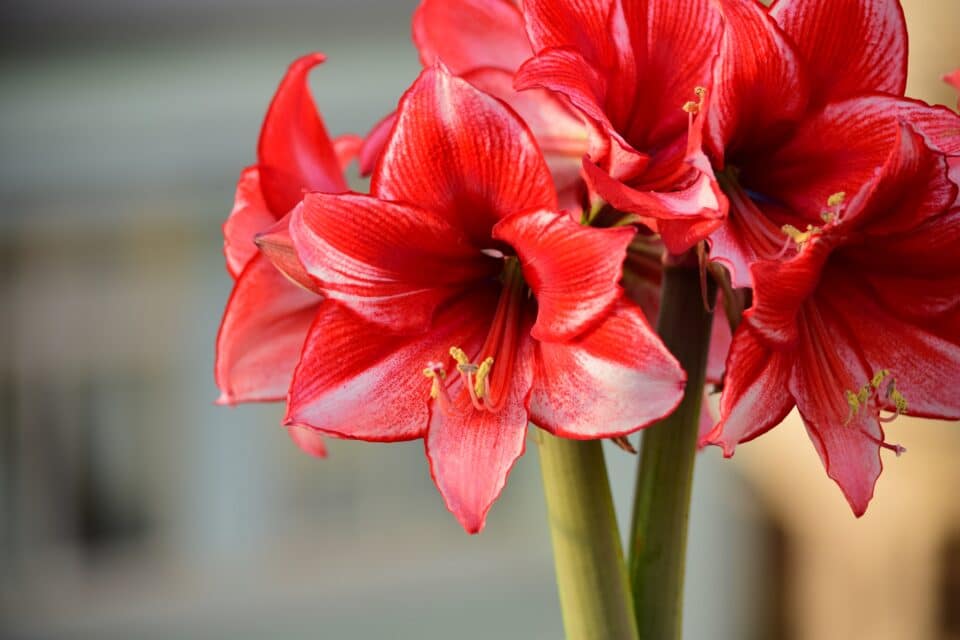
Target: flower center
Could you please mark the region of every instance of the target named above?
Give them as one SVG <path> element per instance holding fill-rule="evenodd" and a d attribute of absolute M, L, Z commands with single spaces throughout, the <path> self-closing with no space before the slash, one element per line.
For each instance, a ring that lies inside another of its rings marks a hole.
<path fill-rule="evenodd" d="M 740 178 L 740 171 L 737 167 L 730 165 L 723 170 L 716 173 L 717 180 L 722 190 L 727 196 L 730 203 L 729 224 L 733 225 L 759 258 L 768 259 L 781 256 L 784 251 L 784 237 L 785 229 L 775 224 L 766 213 L 757 206 L 756 199 L 763 199 L 743 187 Z"/>
<path fill-rule="evenodd" d="M 500 409 L 509 389 L 511 368 L 520 342 L 526 290 L 519 261 L 516 257 L 507 257 L 504 264 L 502 289 L 487 337 L 479 350 L 472 359 L 461 347 L 454 345 L 449 350 L 449 355 L 453 360 L 463 386 L 473 408 L 477 410 L 495 412 Z M 430 362 L 424 370 L 423 374 L 432 381 L 431 396 L 445 413 L 455 412 L 455 404 L 449 394 L 446 368 L 443 362 Z M 501 363 L 495 369 L 494 363 Z"/>

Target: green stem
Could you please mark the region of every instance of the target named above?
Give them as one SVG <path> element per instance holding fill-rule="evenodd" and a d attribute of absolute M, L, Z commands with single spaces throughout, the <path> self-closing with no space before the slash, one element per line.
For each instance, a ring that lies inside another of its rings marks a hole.
<path fill-rule="evenodd" d="M 538 429 L 536 433 L 553 547 L 560 602 L 567 640 L 634 640 L 638 638 L 621 542 L 600 441 L 575 441 L 558 438 Z"/>
<path fill-rule="evenodd" d="M 712 319 L 712 314 L 705 310 L 697 267 L 686 265 L 665 266 L 658 331 L 664 342 L 687 372 L 688 381 L 684 398 L 676 411 L 643 433 L 637 480 L 631 533 L 629 570 L 640 637 L 646 640 L 680 640 L 682 627 L 682 602 L 689 510 L 700 415 Z M 716 292 L 711 291 L 709 298 L 712 304 Z"/>

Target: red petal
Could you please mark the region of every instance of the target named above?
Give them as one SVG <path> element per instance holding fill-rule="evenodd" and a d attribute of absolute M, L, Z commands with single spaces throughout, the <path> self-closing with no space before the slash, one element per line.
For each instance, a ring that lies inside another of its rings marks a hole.
<path fill-rule="evenodd" d="M 737 445 L 759 436 L 781 423 L 794 405 L 794 400 L 787 388 L 795 356 L 792 352 L 779 352 L 765 346 L 744 322 L 734 336 L 726 366 L 726 374 L 720 405 L 720 419 L 716 426 L 701 439 L 705 443 L 722 445 L 726 457 L 732 456 Z"/>
<path fill-rule="evenodd" d="M 837 482 L 858 518 L 864 513 L 873 494 L 874 485 L 882 469 L 879 453 L 883 433 L 873 412 L 868 408 L 862 409 L 853 417 L 845 397 L 845 390 L 855 392 L 872 378 L 855 346 L 856 340 L 828 309 L 807 305 L 803 320 L 805 335 L 797 352 L 790 388 L 811 437 L 823 461 L 829 476 Z"/>
<path fill-rule="evenodd" d="M 793 47 L 760 4 L 752 0 L 721 0 L 720 5 L 725 23 L 719 63 L 715 69 L 713 90 L 708 97 L 708 137 L 715 150 L 714 159 L 723 167 L 725 152 L 736 153 L 738 149 L 762 145 L 799 119 L 806 105 L 809 90 Z"/>
<path fill-rule="evenodd" d="M 359 164 L 361 175 L 366 176 L 373 172 L 380 158 L 392 131 L 396 123 L 397 117 L 396 113 L 391 113 L 375 124 L 364 140 L 360 153 Z"/>
<path fill-rule="evenodd" d="M 288 434 L 293 442 L 303 451 L 309 455 L 319 458 L 327 458 L 327 452 L 322 435 L 317 431 L 309 427 L 301 426 L 291 426 L 287 428 Z"/>
<path fill-rule="evenodd" d="M 340 301 L 367 320 L 401 332 L 426 330 L 437 307 L 464 288 L 465 283 L 495 274 L 496 261 L 486 257 L 470 243 L 465 234 L 437 214 L 409 206 L 382 201 L 372 197 L 353 194 L 336 195 L 315 193 L 306 195 L 303 206 L 294 210 L 290 230 L 297 253 L 311 275 L 318 280 L 329 297 Z"/>
<path fill-rule="evenodd" d="M 435 408 L 431 413 L 429 430 L 426 441 L 426 450 L 433 478 L 448 508 L 469 534 L 477 533 L 483 529 L 488 511 L 505 486 L 508 475 L 516 460 L 523 454 L 529 414 L 525 407 L 530 388 L 532 372 L 532 340 L 526 339 L 520 348 L 510 375 L 509 395 L 503 401 L 503 406 L 495 412 L 473 410 L 464 394 L 458 395 L 457 412 L 448 413 Z"/>
<path fill-rule="evenodd" d="M 907 34 L 905 20 L 899 0 L 777 0 L 770 9 L 770 14 L 793 40 L 804 59 L 810 76 L 814 102 L 821 104 L 829 101 L 869 92 L 880 92 L 902 95 L 906 86 L 907 63 Z"/>
<path fill-rule="evenodd" d="M 268 208 L 261 192 L 259 172 L 255 166 L 243 170 L 238 183 L 233 208 L 223 227 L 224 241 L 224 252 L 229 273 L 235 280 L 250 261 L 258 253 L 254 240 L 256 235 L 276 222 L 276 218 Z"/>
<path fill-rule="evenodd" d="M 513 72 L 532 52 L 524 30 L 523 19 L 518 8 L 509 0 L 423 0 L 413 16 L 413 38 L 424 66 L 432 66 L 439 60 L 458 76 L 480 67 L 494 67 Z"/>
<path fill-rule="evenodd" d="M 614 437 L 631 433 L 670 413 L 682 399 L 686 376 L 675 359 L 666 349 L 647 323 L 638 307 L 621 299 L 598 326 L 574 341 L 561 343 L 542 342 L 537 344 L 535 373 L 529 404 L 532 422 L 561 437 L 584 439 Z"/>
<path fill-rule="evenodd" d="M 656 191 L 630 187 L 616 179 L 589 160 L 585 159 L 583 165 L 588 182 L 595 191 L 609 203 L 618 209 L 646 218 L 652 218 L 662 223 L 675 222 L 662 229 L 663 240 L 669 251 L 676 254 L 685 252 L 722 224 L 725 200 L 721 201 L 719 188 L 712 175 L 691 166 L 686 167 L 691 178 L 684 187 L 675 191 Z"/>
<path fill-rule="evenodd" d="M 883 107 L 896 110 L 898 117 L 907 122 L 915 131 L 923 136 L 927 145 L 950 156 L 960 156 L 960 115 L 944 106 L 932 106 L 920 101 L 907 98 L 898 98 L 887 96 L 877 96 L 873 98 Z"/>
<path fill-rule="evenodd" d="M 752 266 L 752 277 L 755 284 L 752 307 L 743 317 L 759 337 L 772 344 L 782 347 L 793 347 L 799 338 L 799 310 L 816 291 L 821 281 L 821 274 L 832 249 L 832 244 L 815 238 L 797 255 L 789 260 L 777 261 L 761 261 Z"/>
<path fill-rule="evenodd" d="M 307 290 L 317 294 L 321 293 L 319 281 L 309 274 L 305 266 L 297 255 L 290 232 L 289 227 L 292 216 L 292 211 L 256 236 L 256 244 L 272 265 L 294 283 Z M 296 206 L 294 210 L 302 208 L 302 203 Z"/>
<path fill-rule="evenodd" d="M 904 123 L 899 128 L 899 136 L 890 156 L 871 188 L 867 189 L 850 203 L 848 212 L 842 217 L 844 225 L 855 225 L 871 235 L 892 235 L 910 231 L 927 219 L 945 212 L 957 202 L 957 186 L 949 180 L 947 159 L 941 154 L 928 148 L 922 136 L 916 133 Z"/>
<path fill-rule="evenodd" d="M 960 399 L 954 382 L 960 380 L 960 335 L 941 334 L 916 322 L 910 322 L 899 317 L 901 308 L 910 313 L 911 307 L 931 304 L 931 283 L 918 282 L 916 288 L 899 290 L 897 304 L 892 307 L 883 307 L 867 288 L 853 285 L 835 272 L 825 286 L 824 297 L 828 296 L 831 309 L 838 313 L 856 339 L 871 369 L 871 375 L 883 369 L 889 370 L 896 381 L 896 387 L 907 398 L 910 414 L 943 419 L 960 419 Z M 951 290 L 946 286 L 940 293 L 940 303 L 955 307 L 959 304 L 956 271 Z M 889 286 L 897 286 L 905 283 L 894 281 Z M 915 260 L 922 261 L 923 255 L 916 255 Z"/>
<path fill-rule="evenodd" d="M 871 96 L 830 104 L 821 112 L 805 120 L 789 140 L 771 154 L 760 154 L 742 165 L 741 181 L 747 188 L 787 207 L 798 219 L 790 221 L 802 228 L 801 221 L 822 225 L 821 212 L 827 208 L 827 201 L 833 194 L 844 192 L 851 198 L 865 185 L 876 178 L 896 145 L 899 127 L 895 111 L 884 101 Z"/>
<path fill-rule="evenodd" d="M 542 211 L 534 211 L 514 215 L 501 221 L 494 229 L 493 236 L 509 244 L 516 250 L 521 262 L 525 279 L 535 294 L 539 310 L 532 334 L 536 340 L 560 341 L 573 338 L 601 319 L 621 295 L 620 281 L 627 247 L 636 233 L 632 228 L 597 229 L 581 225 L 568 214 Z"/>
<path fill-rule="evenodd" d="M 507 106 L 438 66 L 425 70 L 401 100 L 397 122 L 371 184 L 371 192 L 382 199 L 411 203 L 441 215 L 459 228 L 465 229 L 481 248 L 489 241 L 491 228 L 500 219 L 519 211 L 534 209 L 557 209 L 557 199 L 549 171 L 530 131 Z"/>
<path fill-rule="evenodd" d="M 292 284 L 262 256 L 256 256 L 239 277 L 227 305 L 217 340 L 215 378 L 221 393 L 220 404 L 235 404 L 241 402 L 275 401 L 284 399 L 308 329 L 322 298 Z"/>
<path fill-rule="evenodd" d="M 310 330 L 290 389 L 287 419 L 288 424 L 306 425 L 341 437 L 371 441 L 401 441 L 424 437 L 428 423 L 431 383 L 422 373 L 429 362 L 446 360 L 451 346 L 455 345 L 467 349 L 479 348 L 488 329 L 495 298 L 485 290 L 461 299 L 439 314 L 434 327 L 429 333 L 412 336 L 399 335 L 367 322 L 336 302 L 330 301 L 322 306 Z"/>
<path fill-rule="evenodd" d="M 308 84 L 308 74 L 311 69 L 325 60 L 324 54 L 314 53 L 302 57 L 291 64 L 277 91 L 264 121 L 258 147 L 258 157 L 264 196 L 272 212 L 279 218 L 300 201 L 303 191 L 343 192 L 347 190 L 338 158 L 314 103 Z"/>

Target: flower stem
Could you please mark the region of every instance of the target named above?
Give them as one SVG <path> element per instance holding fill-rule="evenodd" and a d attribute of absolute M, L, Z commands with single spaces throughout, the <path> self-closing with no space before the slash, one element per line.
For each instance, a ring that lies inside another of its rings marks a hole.
<path fill-rule="evenodd" d="M 602 448 L 601 441 L 576 441 L 558 438 L 538 429 L 536 433 L 553 547 L 560 602 L 567 640 L 634 640 L 638 638 L 622 548 Z"/>
<path fill-rule="evenodd" d="M 644 432 L 638 470 L 630 543 L 629 570 L 640 637 L 646 640 L 680 640 L 682 627 L 682 606 L 688 520 L 700 415 L 713 314 L 705 310 L 697 265 L 674 265 L 665 266 L 658 329 L 665 344 L 678 359 L 689 376 L 683 400 L 675 412 Z M 712 305 L 716 291 L 711 291 L 708 297 Z"/>

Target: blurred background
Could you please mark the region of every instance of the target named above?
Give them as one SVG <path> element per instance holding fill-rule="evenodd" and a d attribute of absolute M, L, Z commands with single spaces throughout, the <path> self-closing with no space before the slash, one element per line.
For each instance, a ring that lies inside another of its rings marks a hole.
<path fill-rule="evenodd" d="M 414 0 L 31 0 L 0 4 L 0 637 L 17 639 L 492 638 L 556 639 L 562 636 L 535 447 L 521 460 L 481 536 L 467 537 L 446 510 L 429 477 L 421 446 L 331 442 L 329 460 L 316 461 L 298 452 L 279 428 L 279 406 L 214 407 L 213 342 L 231 283 L 223 266 L 219 226 L 229 210 L 239 169 L 253 161 L 260 120 L 288 62 L 305 51 L 323 50 L 330 58 L 311 79 L 331 133 L 364 132 L 393 105 L 419 69 L 408 35 Z M 869 514 L 857 521 L 822 467 L 800 424 L 794 418 L 726 461 L 710 450 L 698 462 L 689 557 L 686 632 L 688 639 L 959 639 L 960 635 L 960 425 L 899 419 L 887 434 L 910 451 L 900 459 L 889 457 Z M 910 0 L 905 3 L 911 34 L 911 95 L 953 106 L 956 97 L 938 78 L 960 64 L 960 4 L 955 0 Z M 614 448 L 607 452 L 622 524 L 626 526 L 635 459 Z"/>

